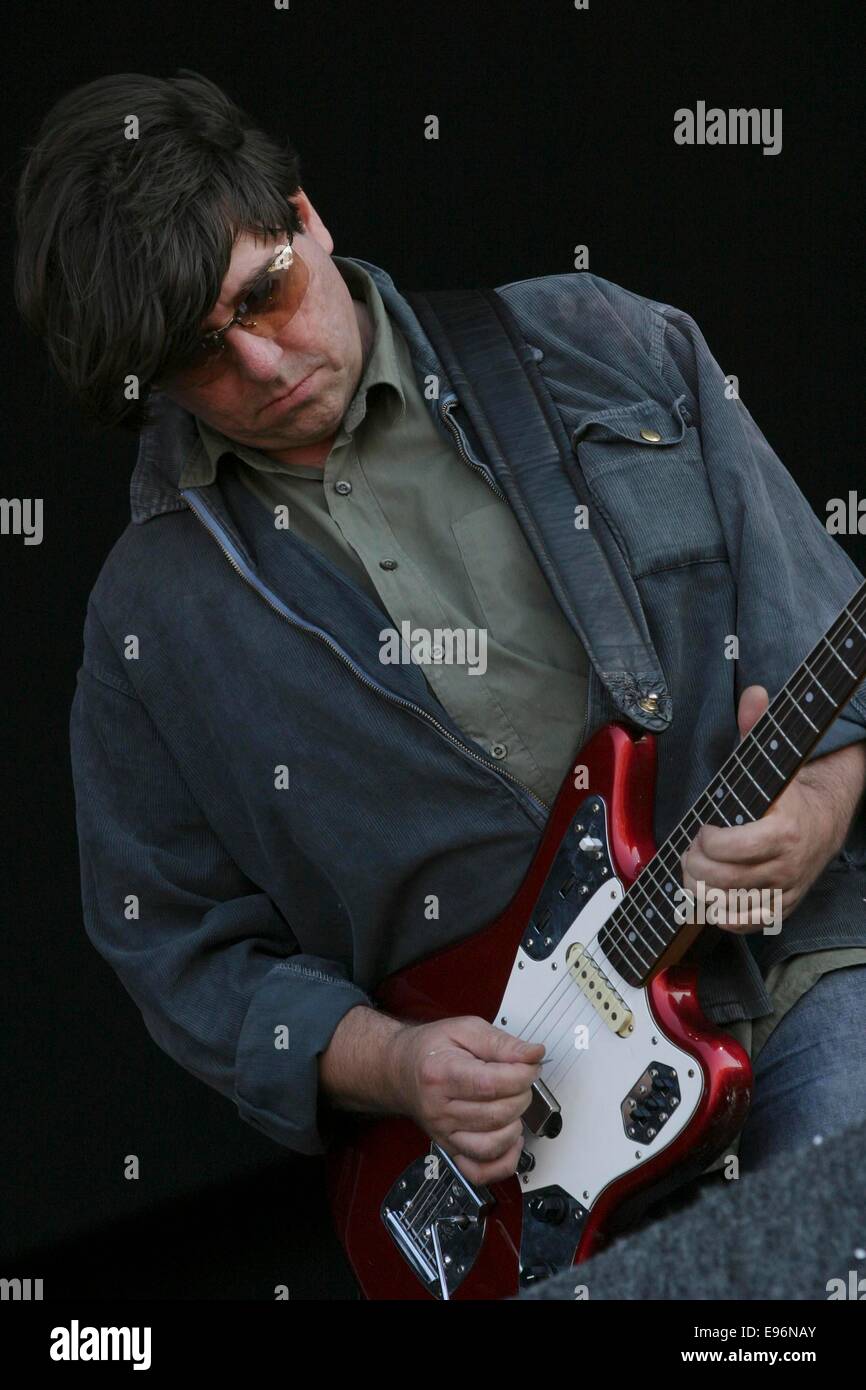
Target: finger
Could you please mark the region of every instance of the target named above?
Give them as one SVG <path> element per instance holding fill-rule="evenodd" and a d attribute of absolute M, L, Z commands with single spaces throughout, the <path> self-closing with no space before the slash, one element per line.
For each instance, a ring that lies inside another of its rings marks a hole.
<path fill-rule="evenodd" d="M 480 1060 L 491 1062 L 517 1062 L 530 1063 L 540 1059 L 544 1054 L 544 1045 L 518 1038 L 478 1017 L 467 1016 L 449 1020 L 451 1040 L 464 1047 Z"/>
<path fill-rule="evenodd" d="M 690 870 L 694 873 L 694 865 L 702 860 L 706 862 L 751 865 L 771 863 L 779 860 L 789 853 L 797 838 L 796 826 L 787 812 L 774 817 L 772 807 L 762 818 L 754 822 L 730 826 L 703 825 L 698 834 L 684 853 L 683 858 L 688 858 Z"/>
<path fill-rule="evenodd" d="M 706 914 L 708 924 L 733 930 L 744 929 L 750 931 L 764 930 L 776 935 L 784 915 L 784 896 L 780 890 L 775 892 L 768 892 L 759 904 L 733 899 L 717 908 L 711 913 L 708 907 Z"/>
<path fill-rule="evenodd" d="M 723 860 L 737 859 L 752 860 L 762 853 L 768 859 L 787 856 L 797 845 L 803 833 L 798 813 L 802 798 L 802 789 L 795 778 L 757 820 L 721 826 L 706 824 L 701 827 L 693 843 L 711 858 Z M 728 783 L 735 797 L 739 788 L 739 780 L 735 777 Z M 738 813 L 746 813 L 742 806 L 739 811 L 732 809 L 728 813 L 734 821 Z M 741 783 L 749 791 L 749 785 L 744 776 Z"/>
<path fill-rule="evenodd" d="M 460 1100 L 449 1101 L 445 1117 L 447 1123 L 452 1124 L 455 1130 L 459 1129 L 474 1132 L 479 1132 L 503 1129 L 521 1117 L 531 1102 L 532 1098 L 531 1090 L 527 1088 L 516 1097 L 479 1104 Z"/>
<path fill-rule="evenodd" d="M 781 887 L 724 890 L 708 884 L 703 893 L 694 895 L 688 909 L 692 917 L 715 926 L 730 926 L 752 924 L 756 926 L 771 926 L 778 922 L 783 914 L 785 894 Z"/>
<path fill-rule="evenodd" d="M 762 909 L 730 913 L 726 920 L 721 919 L 714 924 L 725 930 L 747 933 L 762 931 L 773 935 L 777 934 L 785 917 L 789 915 L 798 900 L 798 894 L 785 894 L 780 892 L 778 896 L 774 896 Z"/>
<path fill-rule="evenodd" d="M 528 1090 L 540 1074 L 541 1070 L 537 1063 L 531 1066 L 518 1063 L 500 1063 L 482 1062 L 466 1053 L 446 1057 L 442 1081 L 448 1099 L 452 1101 L 465 1101 L 482 1103 L 518 1097 Z"/>
<path fill-rule="evenodd" d="M 449 1147 L 461 1155 L 480 1163 L 490 1163 L 501 1158 L 520 1141 L 522 1148 L 523 1128 L 521 1122 L 517 1121 L 502 1129 L 487 1133 L 474 1132 L 462 1130 L 456 1132 L 449 1137 Z"/>
<path fill-rule="evenodd" d="M 481 1164 L 462 1154 L 452 1155 L 458 1168 L 468 1180 L 474 1184 L 488 1184 L 503 1181 L 514 1176 L 523 1148 L 523 1141 L 521 1137 L 499 1160 L 489 1164 Z"/>
<path fill-rule="evenodd" d="M 696 893 L 698 883 L 703 883 L 705 890 L 715 889 L 727 892 L 766 890 L 785 886 L 792 878 L 793 868 L 775 861 L 754 866 L 702 860 L 694 856 L 682 865 L 683 886 Z"/>
<path fill-rule="evenodd" d="M 769 704 L 769 697 L 768 690 L 760 685 L 751 685 L 743 690 L 738 704 L 737 715 L 738 727 L 741 739 L 747 735 Z"/>

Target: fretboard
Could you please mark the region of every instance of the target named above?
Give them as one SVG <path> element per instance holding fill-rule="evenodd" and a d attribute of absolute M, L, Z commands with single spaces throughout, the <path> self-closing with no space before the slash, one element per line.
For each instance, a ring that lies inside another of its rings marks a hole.
<path fill-rule="evenodd" d="M 866 586 L 865 582 L 777 695 L 633 883 L 599 933 L 598 942 L 615 968 L 632 984 L 643 986 L 684 927 L 682 916 L 677 919 L 674 912 L 682 904 L 680 858 L 702 825 L 737 826 L 760 819 L 790 782 L 866 675 Z"/>

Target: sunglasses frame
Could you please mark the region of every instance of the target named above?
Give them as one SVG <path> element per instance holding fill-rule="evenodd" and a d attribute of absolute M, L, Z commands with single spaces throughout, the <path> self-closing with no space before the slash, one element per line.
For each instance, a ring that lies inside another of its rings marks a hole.
<path fill-rule="evenodd" d="M 247 306 L 246 300 L 243 300 L 229 320 L 222 326 L 209 332 L 200 339 L 196 360 L 191 363 L 180 372 L 194 374 L 218 366 L 220 355 L 225 349 L 225 334 L 235 325 L 246 328 L 256 328 L 256 320 Z M 273 258 L 262 271 L 256 282 L 277 271 L 291 269 L 296 255 L 291 240 L 276 248 Z M 251 294 L 255 288 L 254 284 L 246 293 Z"/>

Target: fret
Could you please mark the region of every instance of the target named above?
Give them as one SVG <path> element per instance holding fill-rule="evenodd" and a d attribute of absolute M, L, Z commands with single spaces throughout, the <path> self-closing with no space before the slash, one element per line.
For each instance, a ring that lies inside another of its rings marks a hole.
<path fill-rule="evenodd" d="M 804 755 L 800 751 L 788 737 L 784 730 L 772 714 L 772 707 L 769 706 L 763 717 L 769 717 L 774 724 L 793 750 L 798 760 Z"/>
<path fill-rule="evenodd" d="M 788 696 L 793 702 L 802 716 L 810 724 L 811 728 L 817 732 L 819 732 L 818 726 L 812 722 L 801 708 L 792 694 Z"/>
<path fill-rule="evenodd" d="M 786 779 L 784 774 L 782 773 L 761 743 L 756 738 L 755 745 L 763 755 L 773 768 L 779 778 L 784 782 Z"/>
<path fill-rule="evenodd" d="M 654 905 L 652 896 L 643 885 L 640 890 L 650 904 L 650 912 L 654 912 Z M 652 860 L 647 866 L 647 874 L 652 880 L 657 890 L 659 890 L 659 885 L 652 872 Z M 646 914 L 640 906 L 636 904 L 638 910 L 643 917 L 648 927 L 656 934 L 655 927 L 650 924 Z"/>
<path fill-rule="evenodd" d="M 710 803 L 714 811 L 718 812 L 727 826 L 742 824 L 745 818 L 750 820 L 755 818 L 752 808 L 741 796 L 732 791 L 731 796 L 738 806 L 742 808 L 740 811 L 732 812 L 732 819 L 728 819 L 721 807 L 725 803 L 716 801 Z M 693 811 L 695 822 L 694 832 L 690 833 L 690 839 L 696 833 L 701 824 L 708 823 L 713 825 L 714 821 L 706 816 L 701 817 Z M 744 794 L 748 794 L 748 789 L 743 788 Z M 698 798 L 697 806 L 700 802 L 704 798 Z"/>
<path fill-rule="evenodd" d="M 729 787 L 729 792 L 743 809 L 747 811 L 749 809 L 733 789 Z"/>
<path fill-rule="evenodd" d="M 649 966 L 659 955 L 658 948 L 646 941 L 641 924 L 631 916 L 626 907 L 626 898 L 606 922 L 602 931 L 609 929 L 614 941 L 621 941 L 633 960 L 637 958 Z M 634 909 L 634 901 L 629 905 Z"/>
<path fill-rule="evenodd" d="M 842 658 L 829 641 L 827 637 L 821 639 L 824 644 L 830 647 L 831 652 L 844 668 L 845 670 L 851 677 L 856 679 L 855 673 L 847 665 Z"/>
<path fill-rule="evenodd" d="M 811 669 L 804 662 L 804 667 L 811 685 L 818 689 L 810 688 L 800 695 L 802 703 L 806 705 L 821 718 L 825 718 L 828 712 L 832 718 L 838 706 L 838 700 L 834 695 L 827 691 Z M 842 685 L 847 687 L 847 681 L 842 681 Z M 825 679 L 830 679 L 825 672 Z"/>
<path fill-rule="evenodd" d="M 811 670 L 807 660 L 803 664 L 811 677 L 819 687 L 831 705 L 835 705 L 833 698 L 826 690 L 817 677 Z"/>
<path fill-rule="evenodd" d="M 713 809 L 713 813 L 719 816 L 726 826 L 730 827 L 731 822 L 727 818 L 721 808 L 721 806 L 718 802 L 714 801 L 710 803 Z"/>
<path fill-rule="evenodd" d="M 620 907 L 613 913 L 599 933 L 599 942 L 609 959 L 614 962 L 621 961 L 633 970 L 637 966 L 638 971 L 651 968 L 659 953 L 653 948 L 647 946 L 646 955 L 641 949 L 646 944 L 635 924 Z M 627 929 L 623 930 L 622 917 L 624 917 Z"/>
<path fill-rule="evenodd" d="M 660 919 L 663 927 L 670 926 L 670 919 L 665 915 L 671 904 L 663 884 L 670 883 L 672 892 L 683 885 L 677 883 L 673 875 L 662 865 L 664 872 L 660 880 L 651 873 L 655 887 L 655 895 L 649 895 L 649 900 L 653 914 L 659 910 L 659 903 L 663 906 L 664 912 L 660 912 Z M 659 938 L 667 945 L 663 937 Z M 652 930 L 657 931 L 654 925 Z"/>
<path fill-rule="evenodd" d="M 675 890 L 683 887 L 679 860 L 702 824 L 738 825 L 758 819 L 788 784 L 866 675 L 866 601 L 866 587 L 864 583 L 762 714 L 639 875 L 600 931 L 597 940 L 614 966 L 631 984 L 642 985 L 684 925 L 676 920 Z"/>
<path fill-rule="evenodd" d="M 656 942 L 648 941 L 644 935 L 640 937 L 642 944 L 646 945 L 651 953 L 657 953 L 657 944 L 667 945 L 664 937 L 656 928 L 645 911 L 638 907 L 638 911 L 643 921 L 644 926 L 656 937 Z M 630 925 L 635 926 L 634 921 Z M 652 913 L 652 907 L 649 912 Z"/>
<path fill-rule="evenodd" d="M 770 802 L 771 798 L 767 796 L 763 789 L 751 775 L 741 758 L 737 755 L 737 760 L 742 769 L 753 783 L 763 797 L 765 801 Z"/>
<path fill-rule="evenodd" d="M 654 921 L 648 921 L 645 913 L 629 893 L 614 911 L 599 932 L 598 941 L 608 959 L 627 977 L 635 972 L 648 974 L 680 929 L 673 916 L 676 906 L 671 897 L 674 888 L 683 886 L 675 876 L 666 872 L 663 877 L 666 883 L 671 885 L 671 894 L 665 894 L 663 886 L 652 876 L 656 891 L 650 895 L 644 886 L 641 890 L 650 907 Z M 645 873 L 651 870 L 657 856 L 646 867 Z M 654 940 L 647 940 L 646 930 L 652 933 Z M 639 915 L 640 921 L 636 920 L 631 910 Z"/>

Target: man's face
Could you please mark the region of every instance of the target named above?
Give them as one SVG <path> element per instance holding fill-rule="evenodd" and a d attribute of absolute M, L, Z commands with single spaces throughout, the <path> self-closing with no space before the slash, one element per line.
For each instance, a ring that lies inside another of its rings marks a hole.
<path fill-rule="evenodd" d="M 206 386 L 195 386 L 176 380 L 162 384 L 164 394 L 233 440 L 286 460 L 304 452 L 304 447 L 333 437 L 360 381 L 364 354 L 361 329 L 368 325 L 366 311 L 354 301 L 330 254 L 334 242 L 303 192 L 293 198 L 305 230 L 294 235 L 293 246 L 309 268 L 309 283 L 299 309 L 275 337 L 263 337 L 234 324 L 225 335 L 220 371 Z M 274 254 L 281 242 L 268 243 L 244 233 L 235 244 L 218 302 L 201 326 L 203 333 L 223 326 L 238 306 L 240 287 Z M 274 400 L 308 377 L 286 400 Z"/>

